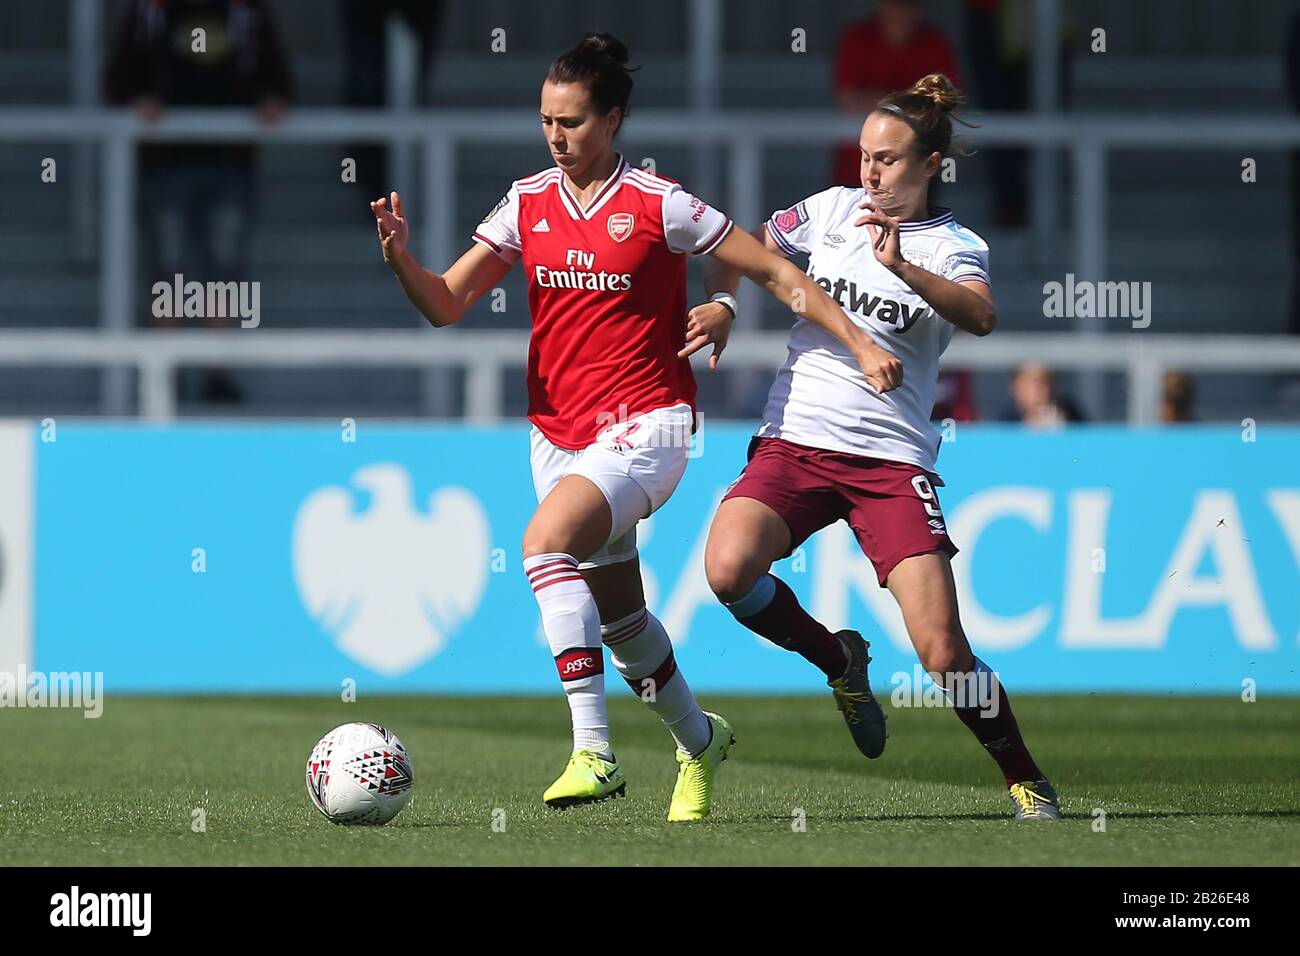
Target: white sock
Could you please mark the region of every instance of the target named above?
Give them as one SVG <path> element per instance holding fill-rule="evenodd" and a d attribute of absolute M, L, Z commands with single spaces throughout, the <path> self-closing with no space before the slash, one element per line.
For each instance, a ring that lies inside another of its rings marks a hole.
<path fill-rule="evenodd" d="M 612 757 L 605 693 L 599 615 L 590 589 L 578 571 L 578 562 L 573 556 L 562 553 L 547 553 L 525 558 L 523 564 L 541 611 L 542 623 L 571 711 L 574 750 L 585 749 Z"/>
<path fill-rule="evenodd" d="M 695 757 L 710 744 L 712 730 L 710 723 L 696 701 L 683 675 L 678 671 L 670 639 L 660 621 L 644 607 L 635 612 L 601 627 L 602 640 L 610 649 L 613 665 L 635 693 L 664 721 L 680 749 Z"/>

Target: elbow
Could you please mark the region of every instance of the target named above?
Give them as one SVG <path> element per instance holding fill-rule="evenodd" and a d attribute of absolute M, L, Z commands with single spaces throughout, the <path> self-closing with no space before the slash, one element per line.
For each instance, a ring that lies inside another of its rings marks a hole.
<path fill-rule="evenodd" d="M 974 334 L 981 337 L 986 336 L 993 332 L 997 324 L 997 314 L 995 309 L 990 306 L 977 315 L 973 330 Z"/>
<path fill-rule="evenodd" d="M 805 297 L 811 294 L 816 294 L 812 290 L 820 291 L 813 281 L 806 276 L 804 272 L 787 261 L 773 254 L 773 261 L 765 264 L 769 267 L 754 279 L 757 283 L 774 292 L 781 289 L 789 296 L 793 298 L 802 291 Z"/>
<path fill-rule="evenodd" d="M 421 308 L 421 312 L 432 326 L 436 328 L 444 328 L 456 324 L 468 310 L 468 304 L 454 299 L 451 303 L 442 304 L 441 309 L 433 303 L 427 303 L 428 310 Z"/>

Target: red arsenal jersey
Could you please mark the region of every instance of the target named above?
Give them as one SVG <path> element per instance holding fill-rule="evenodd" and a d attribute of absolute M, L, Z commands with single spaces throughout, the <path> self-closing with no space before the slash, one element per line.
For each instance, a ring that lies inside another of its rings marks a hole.
<path fill-rule="evenodd" d="M 663 407 L 684 403 L 694 406 L 696 387 L 689 361 L 676 356 L 684 344 L 687 309 L 685 253 L 707 253 L 724 240 L 733 222 L 671 181 L 631 166 L 620 156 L 617 169 L 584 209 L 571 194 L 559 167 L 516 181 L 473 236 L 510 264 L 521 259 L 527 272 L 532 331 L 528 362 L 529 418 L 555 446 L 578 450 L 591 444 L 602 427 Z"/>

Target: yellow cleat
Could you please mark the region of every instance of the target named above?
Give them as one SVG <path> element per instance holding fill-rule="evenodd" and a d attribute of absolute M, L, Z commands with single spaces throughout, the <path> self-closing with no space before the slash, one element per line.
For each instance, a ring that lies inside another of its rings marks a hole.
<path fill-rule="evenodd" d="M 733 728 L 725 719 L 718 715 L 706 712 L 712 728 L 712 736 L 709 746 L 694 759 L 679 749 L 676 754 L 679 770 L 667 817 L 670 822 L 693 821 L 702 819 L 708 815 L 711 809 L 713 784 L 718 766 L 726 759 L 729 751 L 735 742 Z"/>
<path fill-rule="evenodd" d="M 1011 785 L 1009 791 L 1014 808 L 1014 818 L 1020 820 L 1061 820 L 1059 799 L 1052 785 L 1045 779 L 1034 781 L 1023 781 Z"/>
<path fill-rule="evenodd" d="M 623 771 L 617 762 L 608 760 L 588 750 L 580 750 L 573 752 L 563 773 L 544 793 L 543 800 L 550 807 L 561 810 L 574 805 L 603 802 L 625 794 L 625 779 Z"/>

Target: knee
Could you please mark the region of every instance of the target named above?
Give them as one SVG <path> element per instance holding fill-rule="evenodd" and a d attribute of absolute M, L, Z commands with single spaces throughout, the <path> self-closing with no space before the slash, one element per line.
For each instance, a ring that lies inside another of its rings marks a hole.
<path fill-rule="evenodd" d="M 705 564 L 706 576 L 710 588 L 720 601 L 729 604 L 740 600 L 750 593 L 765 570 L 754 561 L 748 558 L 738 549 L 719 547 L 707 551 Z"/>
<path fill-rule="evenodd" d="M 572 554 L 572 541 L 570 537 L 556 532 L 555 530 L 537 527 L 530 525 L 524 535 L 522 545 L 522 555 L 525 560 L 543 554 L 557 553 L 566 554 Z"/>
<path fill-rule="evenodd" d="M 955 640 L 945 635 L 943 639 L 930 642 L 921 656 L 922 665 L 931 676 L 942 683 L 942 679 L 945 675 L 964 674 L 973 669 L 974 658 L 963 637 Z"/>

